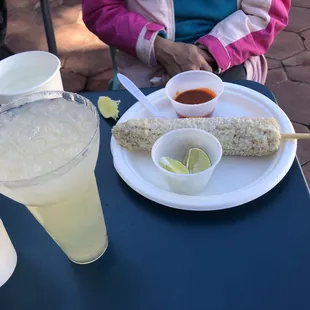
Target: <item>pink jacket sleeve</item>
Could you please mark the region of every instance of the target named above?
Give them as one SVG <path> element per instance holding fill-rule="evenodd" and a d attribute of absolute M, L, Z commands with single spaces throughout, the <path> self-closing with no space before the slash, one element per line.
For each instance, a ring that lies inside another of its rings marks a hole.
<path fill-rule="evenodd" d="M 82 0 L 82 4 L 83 18 L 84 22 L 90 31 L 97 35 L 100 39 L 109 45 L 114 47 L 140 59 L 144 63 L 149 66 L 153 66 L 157 64 L 154 53 L 154 41 L 158 32 L 165 29 L 163 26 L 150 22 L 138 13 L 128 11 L 125 4 L 125 0 Z"/>
<path fill-rule="evenodd" d="M 272 44 L 275 37 L 288 23 L 288 14 L 292 0 L 267 0 L 263 1 L 251 0 L 242 0 L 240 9 L 216 25 L 210 33 L 200 38 L 196 43 L 206 46 L 217 62 L 219 68 L 222 72 L 232 67 L 240 64 L 246 61 L 249 57 L 264 54 Z"/>

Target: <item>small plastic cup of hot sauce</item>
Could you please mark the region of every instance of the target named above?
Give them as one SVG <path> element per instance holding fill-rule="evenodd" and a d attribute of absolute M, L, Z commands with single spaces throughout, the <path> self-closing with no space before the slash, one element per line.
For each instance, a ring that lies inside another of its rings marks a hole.
<path fill-rule="evenodd" d="M 223 92 L 224 88 L 224 83 L 218 76 L 210 72 L 197 70 L 187 71 L 179 74 L 170 79 L 166 85 L 166 94 L 176 112 L 180 117 L 185 118 L 206 117 L 210 117 L 214 111 L 219 98 Z"/>

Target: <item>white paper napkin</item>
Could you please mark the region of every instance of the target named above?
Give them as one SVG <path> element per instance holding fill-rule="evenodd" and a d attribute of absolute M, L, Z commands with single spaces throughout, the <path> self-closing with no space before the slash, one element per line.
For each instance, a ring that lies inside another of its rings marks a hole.
<path fill-rule="evenodd" d="M 1 219 L 0 220 L 0 287 L 10 278 L 14 271 L 17 263 L 17 255 L 13 245 L 9 237 Z"/>

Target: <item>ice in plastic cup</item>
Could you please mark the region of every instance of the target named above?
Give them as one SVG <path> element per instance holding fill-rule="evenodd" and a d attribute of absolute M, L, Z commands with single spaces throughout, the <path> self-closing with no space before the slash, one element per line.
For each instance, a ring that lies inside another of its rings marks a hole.
<path fill-rule="evenodd" d="M 79 95 L 66 92 L 51 91 L 27 95 L 1 107 L 0 120 L 0 193 L 26 206 L 27 208 L 60 247 L 73 262 L 83 264 L 92 262 L 99 258 L 106 250 L 108 242 L 105 224 L 94 172 L 98 156 L 99 146 L 99 117 L 95 106 L 87 99 Z"/>
<path fill-rule="evenodd" d="M 179 74 L 170 79 L 166 85 L 165 90 L 166 90 L 166 94 L 172 105 L 177 114 L 181 117 L 207 117 L 211 116 L 216 107 L 216 105 L 220 96 L 224 90 L 224 85 L 221 79 L 216 75 L 210 72 L 195 70 L 187 71 Z M 196 104 L 186 104 L 175 101 L 177 94 L 190 90 L 200 89 L 203 88 L 208 88 L 217 95 L 211 100 L 204 103 Z"/>
<path fill-rule="evenodd" d="M 153 146 L 151 155 L 154 163 L 159 170 L 164 176 L 169 186 L 173 192 L 186 195 L 194 195 L 203 191 L 206 187 L 215 169 L 222 157 L 222 147 L 217 138 L 203 130 L 187 128 L 188 129 L 179 129 L 171 131 L 165 134 L 158 139 Z M 192 148 L 200 148 L 209 156 L 211 163 L 211 167 L 198 173 L 188 174 L 179 174 L 170 172 L 160 166 L 159 162 L 162 157 L 169 157 L 177 160 L 183 162 L 188 150 Z"/>
<path fill-rule="evenodd" d="M 31 51 L 27 52 L 19 53 L 4 59 L 5 60 L 0 61 L 0 105 L 5 104 L 21 96 L 28 94 L 42 91 L 59 90 L 63 90 L 63 86 L 60 71 L 61 63 L 58 57 L 48 52 L 40 51 Z"/>

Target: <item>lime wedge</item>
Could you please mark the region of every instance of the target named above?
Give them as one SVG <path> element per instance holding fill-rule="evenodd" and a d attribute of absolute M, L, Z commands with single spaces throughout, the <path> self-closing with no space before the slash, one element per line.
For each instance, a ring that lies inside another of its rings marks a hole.
<path fill-rule="evenodd" d="M 160 166 L 166 170 L 173 173 L 182 174 L 189 174 L 189 172 L 187 168 L 179 161 L 168 157 L 162 157 L 159 162 Z"/>
<path fill-rule="evenodd" d="M 98 108 L 100 112 L 104 118 L 112 118 L 116 120 L 119 116 L 119 113 L 118 106 L 120 102 L 121 101 L 117 101 L 113 100 L 109 97 L 104 96 L 100 96 L 97 103 L 98 104 Z"/>
<path fill-rule="evenodd" d="M 207 169 L 211 167 L 211 162 L 209 156 L 202 150 L 198 148 L 193 148 L 188 151 L 184 161 L 184 165 L 186 166 L 190 173 L 197 173 Z"/>

